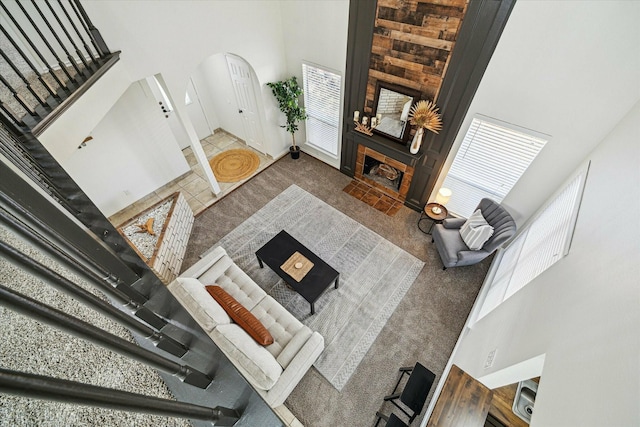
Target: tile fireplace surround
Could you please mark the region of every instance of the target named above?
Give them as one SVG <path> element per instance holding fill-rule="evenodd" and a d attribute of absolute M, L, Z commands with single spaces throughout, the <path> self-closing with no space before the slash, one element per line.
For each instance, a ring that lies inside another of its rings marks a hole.
<path fill-rule="evenodd" d="M 414 172 L 414 168 L 399 161 L 385 155 L 369 147 L 358 144 L 355 172 L 355 178 L 373 187 L 386 194 L 392 198 L 401 202 L 404 202 L 410 187 Z M 402 173 L 402 179 L 397 191 L 374 180 L 368 177 L 364 174 L 365 161 L 365 157 L 369 157 L 394 168 Z"/>

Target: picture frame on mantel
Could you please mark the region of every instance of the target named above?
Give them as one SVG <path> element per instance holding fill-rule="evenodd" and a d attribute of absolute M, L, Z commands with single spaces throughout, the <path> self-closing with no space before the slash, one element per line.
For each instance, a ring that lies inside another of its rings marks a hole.
<path fill-rule="evenodd" d="M 377 80 L 372 115 L 378 117 L 378 124 L 372 131 L 380 135 L 406 146 L 410 138 L 411 125 L 409 123 L 409 113 L 412 106 L 421 99 L 421 92 L 418 90 Z"/>

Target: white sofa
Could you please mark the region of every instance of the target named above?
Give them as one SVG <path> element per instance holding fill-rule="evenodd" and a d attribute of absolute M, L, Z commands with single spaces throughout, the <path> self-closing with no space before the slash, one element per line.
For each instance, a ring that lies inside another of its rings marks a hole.
<path fill-rule="evenodd" d="M 222 247 L 217 247 L 173 281 L 168 287 L 171 292 L 228 358 L 271 407 L 276 407 L 281 405 L 324 349 L 324 339 L 318 332 L 314 332 L 304 325 L 263 290 L 242 270 L 233 261 Z M 208 285 L 217 285 L 221 287 L 252 313 L 268 330 L 274 339 L 274 343 L 263 348 L 241 328 L 233 322 L 222 308 L 209 294 L 204 287 Z"/>

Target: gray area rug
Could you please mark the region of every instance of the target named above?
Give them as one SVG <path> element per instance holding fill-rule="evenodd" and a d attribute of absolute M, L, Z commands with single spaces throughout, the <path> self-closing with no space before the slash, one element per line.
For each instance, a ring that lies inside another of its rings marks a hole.
<path fill-rule="evenodd" d="M 325 340 L 325 350 L 313 366 L 339 391 L 343 388 L 424 266 L 423 262 L 324 202 L 296 186 L 292 185 L 214 245 L 224 247 L 232 259 L 253 279 L 288 310 L 313 330 L 320 332 Z M 267 267 L 260 269 L 254 252 L 283 229 L 340 272 L 340 286 L 336 291 L 332 286 L 316 301 L 316 314 L 311 316 L 308 303 Z"/>

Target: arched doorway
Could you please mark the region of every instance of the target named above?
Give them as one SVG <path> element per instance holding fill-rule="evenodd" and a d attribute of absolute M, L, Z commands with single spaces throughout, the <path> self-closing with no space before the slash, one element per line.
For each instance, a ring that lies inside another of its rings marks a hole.
<path fill-rule="evenodd" d="M 249 63 L 240 56 L 230 53 L 220 53 L 211 56 L 203 61 L 196 69 L 190 77 L 185 96 L 185 101 L 190 101 L 188 113 L 195 127 L 200 129 L 200 134 L 207 129 L 213 133 L 220 130 L 232 135 L 257 151 L 264 154 L 271 154 L 269 145 L 264 136 L 264 108 L 260 92 L 260 87 L 255 72 Z"/>

